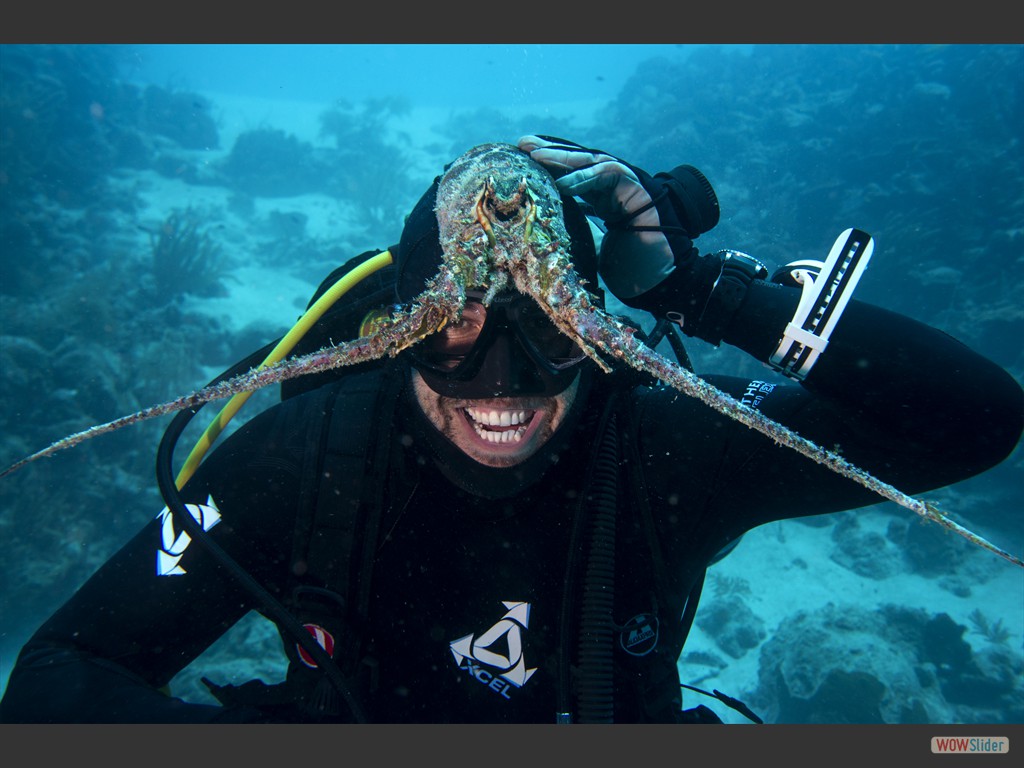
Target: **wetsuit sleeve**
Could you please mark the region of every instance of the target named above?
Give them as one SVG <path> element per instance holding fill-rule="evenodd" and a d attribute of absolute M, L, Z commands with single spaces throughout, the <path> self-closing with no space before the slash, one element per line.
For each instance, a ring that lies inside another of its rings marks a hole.
<path fill-rule="evenodd" d="M 851 301 L 833 334 L 828 347 L 805 380 L 805 389 L 854 424 L 863 421 L 867 432 L 892 444 L 909 446 L 911 451 L 943 456 L 933 477 L 912 483 L 920 490 L 968 478 L 1001 462 L 1017 445 L 1024 427 L 1024 395 L 1020 386 L 1005 370 L 946 333 L 902 315 L 863 302 Z M 723 339 L 765 362 L 772 354 L 799 299 L 799 290 L 756 281 Z"/>
<path fill-rule="evenodd" d="M 1024 423 L 1024 391 L 1006 371 L 945 333 L 901 315 L 861 302 L 851 302 L 820 359 L 802 384 L 782 383 L 767 372 L 763 380 L 708 376 L 711 382 L 769 417 L 910 495 L 958 482 L 989 469 L 1007 457 L 1019 441 Z M 665 538 L 683 549 L 702 541 L 706 550 L 693 556 L 710 556 L 745 531 L 769 521 L 856 508 L 882 501 L 882 497 L 692 399 L 664 389 L 651 392 L 643 409 L 641 437 L 654 504 L 668 511 Z M 799 301 L 798 290 L 755 281 L 723 340 L 766 362 Z"/>
<path fill-rule="evenodd" d="M 159 690 L 247 612 L 258 607 L 197 541 L 191 541 L 168 514 L 156 517 L 92 576 L 27 642 L 11 674 L 0 711 L 3 722 L 164 722 L 250 721 L 258 718 L 258 711 L 186 703 Z M 217 521 L 208 530 L 215 542 L 273 592 L 279 590 L 288 565 L 301 457 L 301 415 L 285 404 L 258 416 L 229 439 L 204 462 L 182 493 L 185 503 L 202 507 L 204 520 Z"/>

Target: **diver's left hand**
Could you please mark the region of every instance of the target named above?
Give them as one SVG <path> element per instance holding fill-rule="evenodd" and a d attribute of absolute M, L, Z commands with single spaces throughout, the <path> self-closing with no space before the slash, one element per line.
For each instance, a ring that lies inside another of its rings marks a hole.
<path fill-rule="evenodd" d="M 658 226 L 659 219 L 650 194 L 641 181 L 641 175 L 650 178 L 646 173 L 601 150 L 589 149 L 569 141 L 552 137 L 528 135 L 521 138 L 518 143 L 520 149 L 530 154 L 531 158 L 549 170 L 555 178 L 558 189 L 565 194 L 580 197 L 592 206 L 597 214 L 608 224 L 629 221 L 635 226 Z"/>
<path fill-rule="evenodd" d="M 606 224 L 608 229 L 602 240 L 599 258 L 599 271 L 609 290 L 622 300 L 639 295 L 661 283 L 673 270 L 675 260 L 670 242 L 662 231 L 658 207 L 654 203 L 649 188 L 655 188 L 657 183 L 649 174 L 601 150 L 589 149 L 569 141 L 552 137 L 528 135 L 521 138 L 517 146 L 552 173 L 560 192 L 582 198 Z"/>

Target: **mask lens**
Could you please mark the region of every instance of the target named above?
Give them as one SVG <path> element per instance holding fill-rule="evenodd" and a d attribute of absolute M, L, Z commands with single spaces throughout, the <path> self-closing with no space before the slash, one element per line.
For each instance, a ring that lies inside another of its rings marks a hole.
<path fill-rule="evenodd" d="M 441 370 L 454 370 L 462 362 L 475 346 L 483 329 L 488 314 L 481 302 L 470 300 L 465 304 L 460 321 L 446 325 L 443 329 L 427 337 L 419 346 L 419 355 L 424 363 Z"/>
<path fill-rule="evenodd" d="M 531 300 L 521 297 L 497 299 L 488 310 L 476 296 L 468 297 L 460 320 L 429 336 L 413 348 L 413 355 L 419 363 L 440 373 L 457 372 L 469 358 L 481 356 L 491 344 L 481 336 L 491 337 L 496 333 L 514 333 L 533 358 L 556 372 L 580 362 L 585 356 L 582 350 L 571 338 L 560 332 L 543 311 Z"/>
<path fill-rule="evenodd" d="M 541 309 L 532 301 L 520 303 L 515 311 L 515 318 L 523 340 L 530 346 L 539 358 L 544 360 L 557 370 L 575 364 L 584 358 L 584 352 L 573 340 L 558 329 Z"/>

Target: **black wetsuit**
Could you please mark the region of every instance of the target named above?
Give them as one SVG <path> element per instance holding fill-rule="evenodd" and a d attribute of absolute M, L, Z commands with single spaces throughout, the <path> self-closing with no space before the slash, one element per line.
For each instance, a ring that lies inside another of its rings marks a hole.
<path fill-rule="evenodd" d="M 380 493 L 385 505 L 370 586 L 362 659 L 351 667 L 368 720 L 379 722 L 555 722 L 560 681 L 573 676 L 560 666 L 565 583 L 576 514 L 598 439 L 594 431 L 611 378 L 597 374 L 579 420 L 567 427 L 557 458 L 538 480 L 516 494 L 485 498 L 469 493 L 434 467 L 436 441 L 405 393 L 397 401 L 389 475 Z M 678 620 L 691 588 L 715 554 L 742 533 L 768 521 L 853 508 L 879 502 L 881 498 L 671 388 L 630 388 L 616 428 L 628 438 L 619 459 L 619 517 L 615 547 L 615 721 L 673 720 L 679 693 L 675 667 L 682 639 Z M 852 302 L 806 385 L 775 385 L 728 377 L 709 377 L 715 384 L 909 494 L 960 481 L 1002 461 L 1020 440 L 1024 405 L 1020 386 L 1004 371 L 945 334 L 888 311 Z M 184 574 L 157 576 L 158 549 L 173 549 L 178 529 L 158 517 L 96 573 L 28 642 L 14 670 L 0 711 L 5 721 L 201 721 L 255 718 L 255 709 L 187 704 L 157 691 L 255 605 L 251 596 L 222 574 L 202 547 L 192 542 L 174 563 Z M 303 492 L 304 430 L 308 420 L 321 418 L 306 395 L 288 400 L 253 419 L 208 458 L 183 494 L 189 504 L 215 504 L 222 517 L 209 533 L 271 592 L 285 598 L 324 564 L 294 562 L 293 538 Z M 764 361 L 795 306 L 796 292 L 756 282 L 725 339 Z M 345 378 L 334 411 L 339 426 L 375 417 L 366 411 L 346 412 Z M 286 638 L 296 675 L 305 669 Z M 338 504 L 345 504 L 346 484 L 337 483 Z"/>

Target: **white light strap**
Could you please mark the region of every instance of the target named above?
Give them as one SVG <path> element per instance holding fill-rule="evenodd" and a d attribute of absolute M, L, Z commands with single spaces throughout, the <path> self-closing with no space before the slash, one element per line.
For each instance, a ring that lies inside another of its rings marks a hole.
<path fill-rule="evenodd" d="M 802 285 L 801 297 L 796 311 L 776 349 L 768 361 L 771 366 L 790 378 L 804 380 L 826 346 L 829 338 L 870 259 L 874 246 L 871 236 L 858 229 L 851 228 L 844 231 L 835 242 L 829 255 L 817 275 L 806 269 L 796 269 L 791 273 L 796 281 Z"/>

